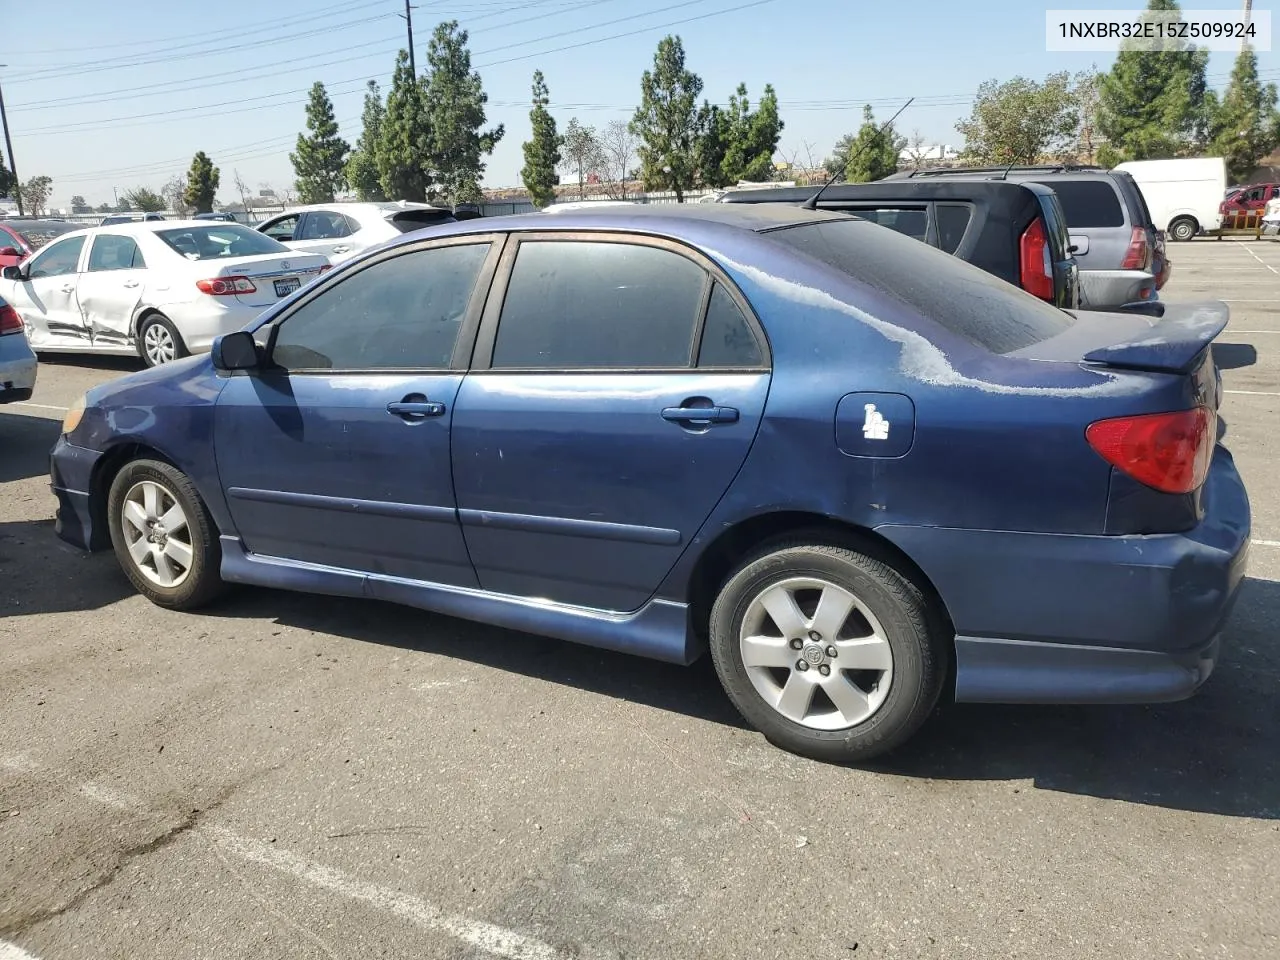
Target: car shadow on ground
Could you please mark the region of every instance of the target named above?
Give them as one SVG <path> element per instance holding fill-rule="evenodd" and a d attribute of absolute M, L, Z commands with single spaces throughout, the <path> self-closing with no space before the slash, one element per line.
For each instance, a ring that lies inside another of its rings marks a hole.
<path fill-rule="evenodd" d="M 914 740 L 887 759 L 866 768 L 895 775 L 931 779 L 1029 781 L 1038 789 L 1221 815 L 1280 819 L 1280 703 L 1274 692 L 1280 679 L 1280 656 L 1272 625 L 1280 621 L 1280 583 L 1248 580 L 1229 629 L 1223 660 L 1205 687 L 1190 701 L 1152 706 L 1106 707 L 1046 707 L 943 704 Z M 746 726 L 721 691 L 707 657 L 685 668 L 378 603 L 245 590 L 209 611 L 215 615 L 272 619 L 283 625 L 465 660 L 721 724 Z"/>
<path fill-rule="evenodd" d="M 49 474 L 49 454 L 60 432 L 62 421 L 41 417 L 22 414 L 8 415 L 0 407 L 0 484 Z"/>
<path fill-rule="evenodd" d="M 120 356 L 97 354 L 80 354 L 40 353 L 39 358 L 40 365 L 73 368 L 118 371 L 123 374 L 145 370 L 145 364 L 139 356 Z"/>

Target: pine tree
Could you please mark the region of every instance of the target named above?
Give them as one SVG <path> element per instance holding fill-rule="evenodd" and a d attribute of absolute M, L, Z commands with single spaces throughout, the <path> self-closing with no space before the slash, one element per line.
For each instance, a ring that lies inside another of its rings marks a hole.
<path fill-rule="evenodd" d="M 195 154 L 188 172 L 185 187 L 182 193 L 182 201 L 197 213 L 212 212 L 214 200 L 220 183 L 220 172 L 204 152 L 200 151 Z"/>
<path fill-rule="evenodd" d="M 369 80 L 367 86 L 362 117 L 362 132 L 347 162 L 345 172 L 348 183 L 360 201 L 383 201 L 387 199 L 380 181 L 376 157 L 376 151 L 380 138 L 385 109 L 378 84 L 375 80 Z"/>
<path fill-rule="evenodd" d="M 704 100 L 698 114 L 698 135 L 695 147 L 695 164 L 697 181 L 701 186 L 716 189 L 736 183 L 738 178 L 727 173 L 727 158 L 734 145 L 734 117 L 732 111 L 725 111 L 719 106 Z"/>
<path fill-rule="evenodd" d="M 556 196 L 554 188 L 560 182 L 556 171 L 561 162 L 561 147 L 565 139 L 558 134 L 555 120 L 547 109 L 549 102 L 549 92 L 541 70 L 534 72 L 532 86 L 532 107 L 530 114 L 532 133 L 531 139 L 523 144 L 524 166 L 521 171 L 521 179 L 528 191 L 535 206 L 541 208 L 553 202 Z"/>
<path fill-rule="evenodd" d="M 484 155 L 491 153 L 506 131 L 502 124 L 485 131 L 487 96 L 484 92 L 480 75 L 472 69 L 467 30 L 460 30 L 456 19 L 438 24 L 428 45 L 427 57 L 429 72 L 424 87 L 424 105 L 431 133 L 431 156 L 445 195 L 452 203 L 476 202 L 482 199 L 480 184 L 485 168 Z"/>
<path fill-rule="evenodd" d="M 423 105 L 423 84 L 410 73 L 408 52 L 402 49 L 399 53 L 381 127 L 378 145 L 375 153 L 380 182 L 385 193 L 390 199 L 426 202 L 429 193 L 433 193 L 437 175 L 431 159 L 432 140 L 426 112 Z"/>
<path fill-rule="evenodd" d="M 1233 182 L 1245 182 L 1253 172 L 1260 160 L 1270 154 L 1280 140 L 1280 115 L 1277 111 L 1277 89 L 1275 84 L 1263 84 L 1259 81 L 1257 56 L 1251 47 L 1246 46 L 1238 56 L 1227 88 L 1220 103 L 1215 96 L 1209 94 L 1209 154 L 1224 157 Z"/>
<path fill-rule="evenodd" d="M 868 182 L 882 179 L 897 171 L 898 157 L 908 141 L 897 133 L 896 129 L 891 123 L 881 134 L 880 125 L 876 121 L 870 104 L 864 106 L 864 121 L 855 136 L 848 140 L 848 148 L 844 156 L 844 179 L 849 183 Z"/>
<path fill-rule="evenodd" d="M 345 161 L 350 147 L 339 135 L 332 104 L 322 82 L 316 82 L 312 87 L 306 111 L 306 124 L 310 136 L 299 134 L 296 149 L 290 156 L 296 175 L 295 185 L 301 203 L 332 202 L 338 192 L 346 187 Z"/>
<path fill-rule="evenodd" d="M 1102 75 L 1099 94 L 1098 129 L 1107 141 L 1098 151 L 1099 162 L 1109 166 L 1125 160 L 1170 158 L 1194 151 L 1204 138 L 1207 117 L 1205 104 L 1207 52 L 1183 41 L 1176 41 L 1176 48 L 1164 47 L 1159 53 L 1140 49 L 1140 42 L 1124 41 L 1109 74 Z M 1168 11 L 1181 13 L 1177 0 L 1149 0 L 1148 11 Z"/>
<path fill-rule="evenodd" d="M 16 189 L 18 185 L 16 178 L 7 166 L 3 154 L 0 154 L 0 196 L 7 196 L 12 194 Z"/>
<path fill-rule="evenodd" d="M 646 189 L 667 189 L 675 192 L 678 202 L 684 202 L 684 194 L 694 187 L 697 172 L 695 155 L 699 132 L 697 100 L 703 88 L 703 81 L 685 67 L 685 52 L 679 36 L 666 36 L 659 44 L 655 54 L 653 71 L 645 70 L 641 80 L 642 101 L 633 118 L 631 128 L 641 142 L 638 151 Z"/>
<path fill-rule="evenodd" d="M 784 125 L 780 118 L 776 93 L 771 85 L 767 85 L 755 112 L 751 111 L 746 85 L 740 84 L 735 94 L 731 96 L 729 109 L 730 127 L 728 146 L 724 160 L 723 179 L 727 184 L 744 180 L 758 182 L 771 180 L 774 169 L 773 157 Z"/>

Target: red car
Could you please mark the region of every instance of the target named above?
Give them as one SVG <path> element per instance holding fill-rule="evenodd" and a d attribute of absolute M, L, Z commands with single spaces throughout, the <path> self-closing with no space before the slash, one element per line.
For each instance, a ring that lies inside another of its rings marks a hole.
<path fill-rule="evenodd" d="M 84 224 L 57 220 L 30 218 L 12 218 L 0 220 L 0 268 L 17 265 L 30 255 L 61 234 L 84 228 Z"/>
<path fill-rule="evenodd" d="M 1241 229 L 1252 228 L 1265 210 L 1267 202 L 1280 195 L 1280 183 L 1264 183 L 1242 187 L 1228 195 L 1219 206 L 1223 217 L 1222 227 L 1228 229 Z"/>

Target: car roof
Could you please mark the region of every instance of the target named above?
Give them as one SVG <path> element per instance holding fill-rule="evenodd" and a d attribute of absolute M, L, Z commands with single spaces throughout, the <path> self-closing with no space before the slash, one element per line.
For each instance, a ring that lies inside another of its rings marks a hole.
<path fill-rule="evenodd" d="M 851 183 L 834 184 L 823 190 L 819 203 L 831 201 L 854 201 L 908 198 L 931 199 L 964 199 L 979 195 L 994 197 L 1026 191 L 1043 192 L 1048 189 L 1034 183 L 1014 182 L 979 179 L 954 178 L 954 179 L 917 181 L 913 180 L 887 179 L 866 183 Z M 721 202 L 730 204 L 743 201 L 759 202 L 765 200 L 787 203 L 804 202 L 818 191 L 818 186 L 792 187 L 732 190 L 727 192 Z"/>

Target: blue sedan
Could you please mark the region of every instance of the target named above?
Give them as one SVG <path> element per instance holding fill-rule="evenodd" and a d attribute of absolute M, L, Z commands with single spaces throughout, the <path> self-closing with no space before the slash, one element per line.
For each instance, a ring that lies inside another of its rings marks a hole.
<path fill-rule="evenodd" d="M 906 741 L 946 693 L 960 701 L 1111 703 L 1187 698 L 1208 678 L 1246 566 L 1249 500 L 1229 452 L 1218 443 L 1220 386 L 1209 346 L 1228 320 L 1223 303 L 1168 307 L 1163 317 L 1061 311 L 958 259 L 856 217 L 779 205 L 642 206 L 459 222 L 409 234 L 354 259 L 269 309 L 246 330 L 221 337 L 211 352 L 95 387 L 70 412 L 51 458 L 60 536 L 84 549 L 112 549 L 138 591 L 164 608 L 196 609 L 235 583 L 378 599 L 682 664 L 709 652 L 726 692 L 745 718 L 779 746 L 820 759 L 865 760 Z"/>

